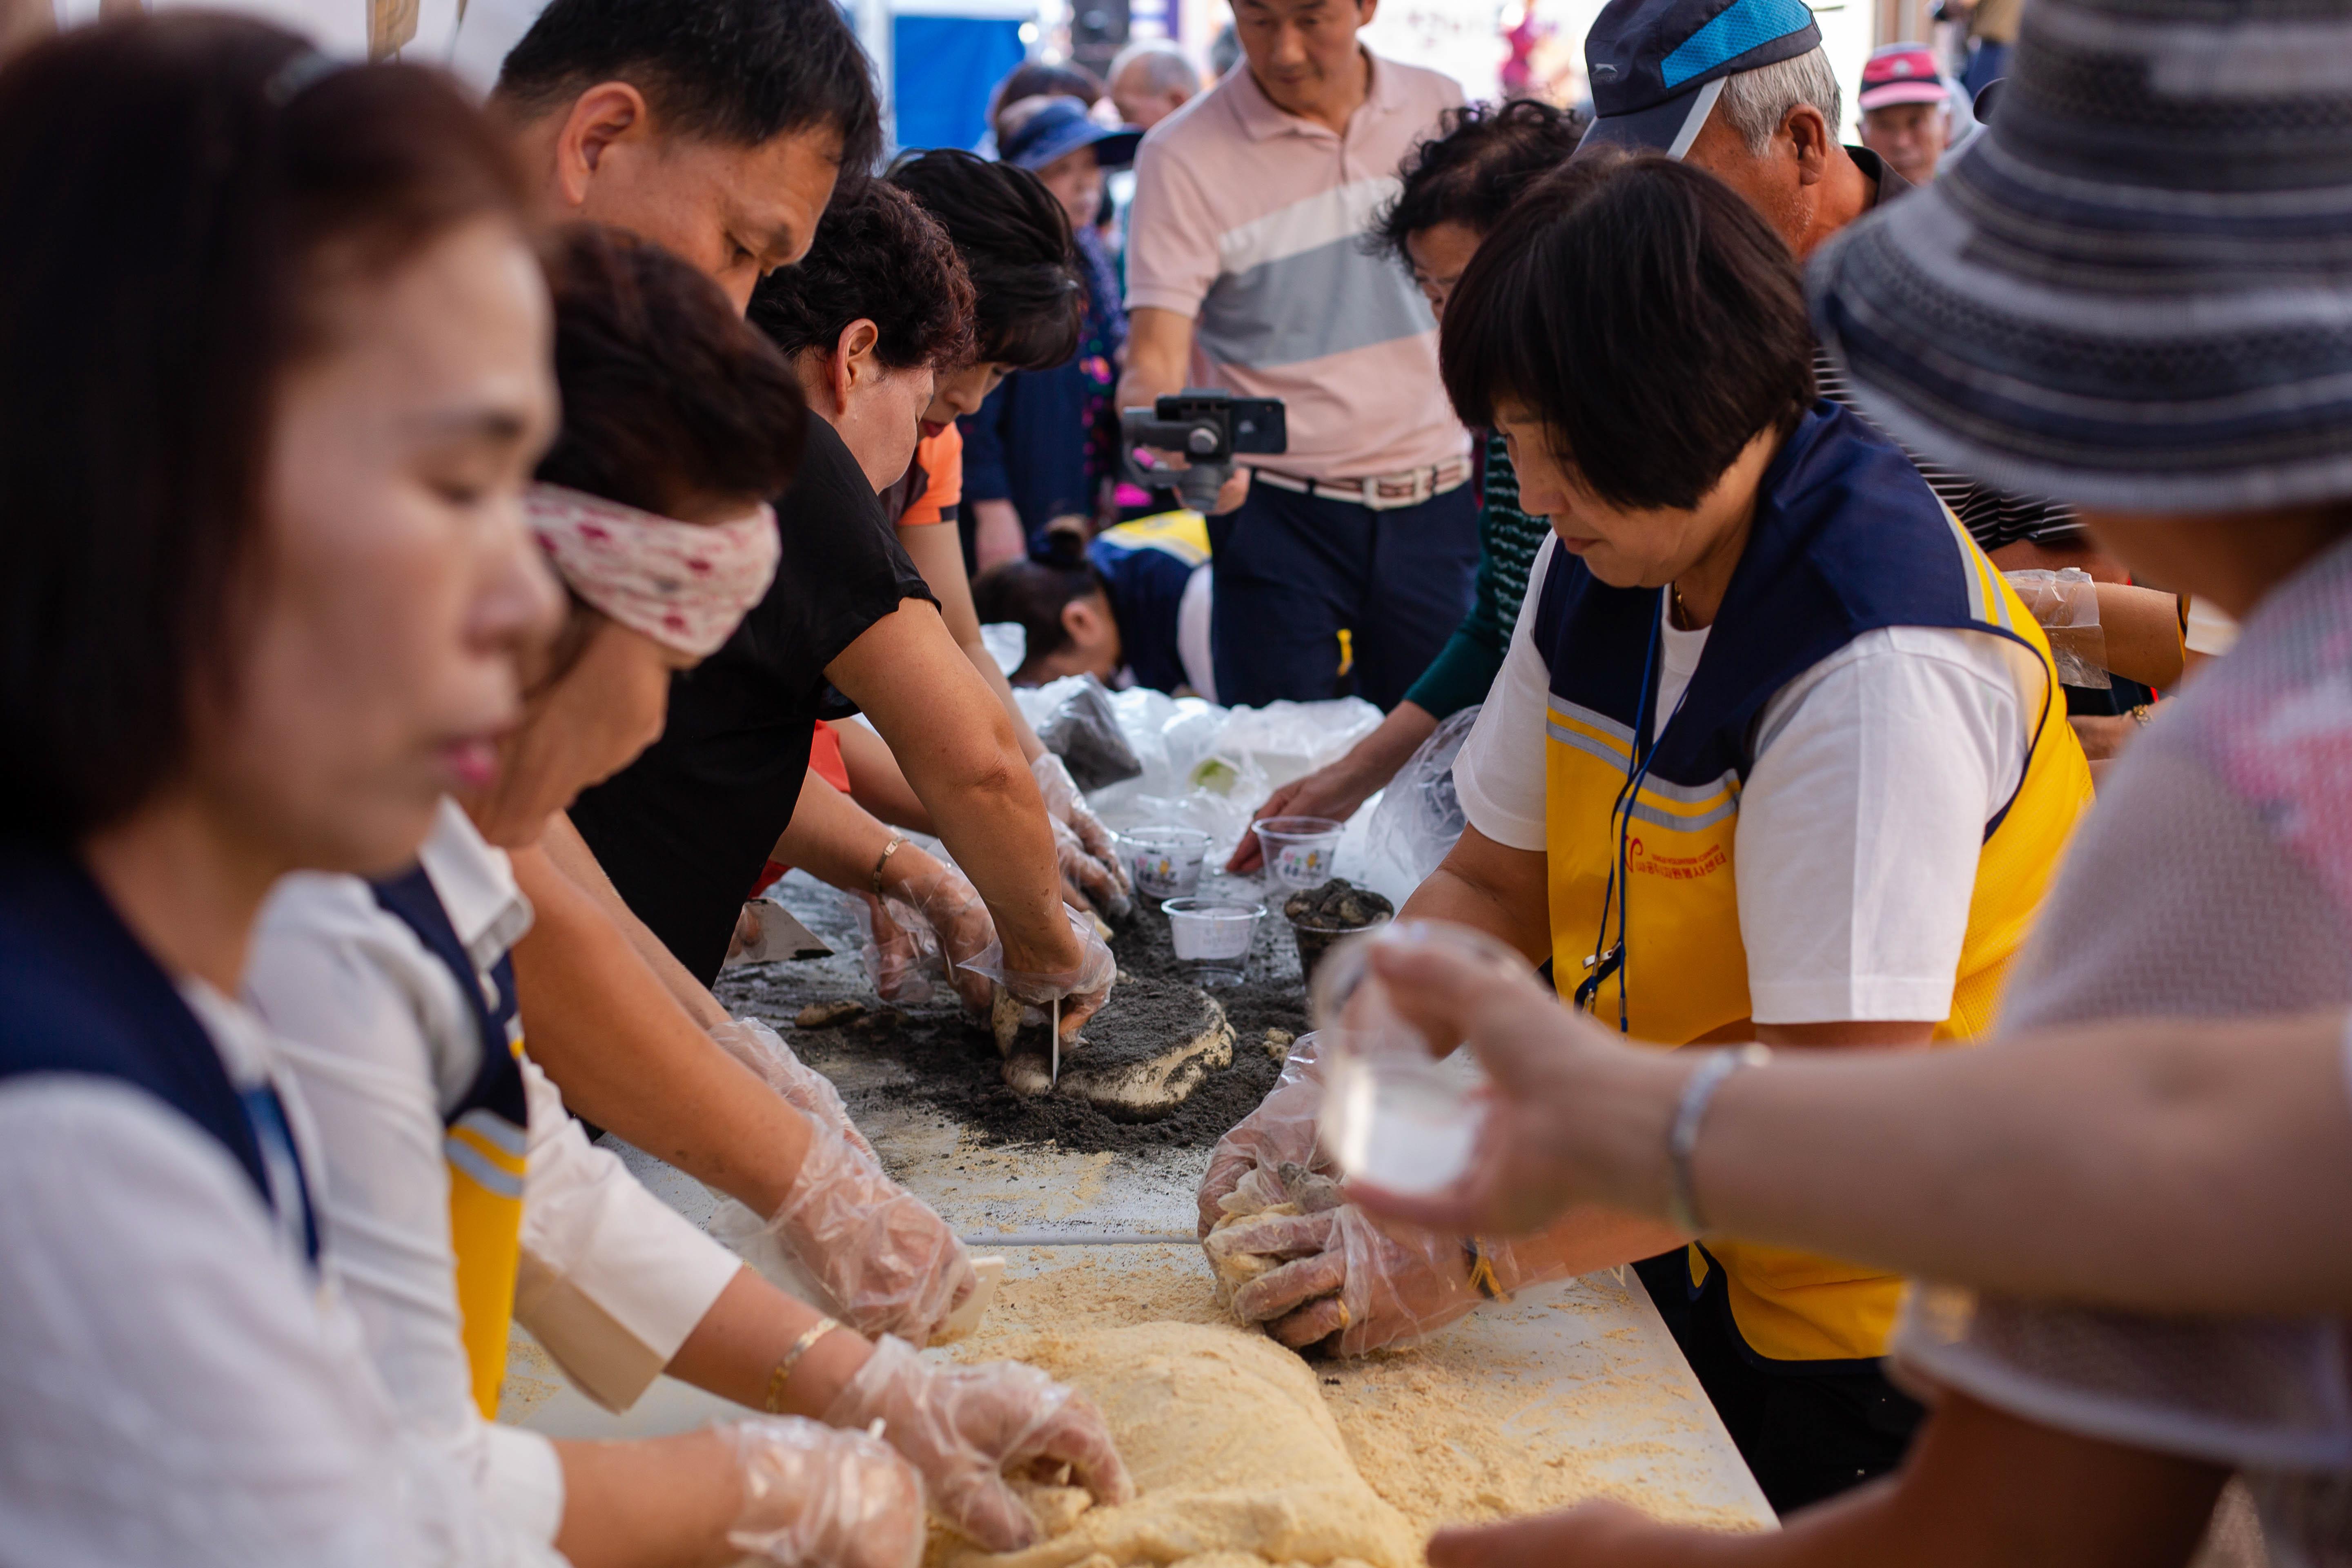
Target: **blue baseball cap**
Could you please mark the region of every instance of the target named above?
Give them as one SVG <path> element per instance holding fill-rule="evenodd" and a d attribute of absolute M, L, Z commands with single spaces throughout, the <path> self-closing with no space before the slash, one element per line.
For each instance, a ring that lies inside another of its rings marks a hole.
<path fill-rule="evenodd" d="M 1041 96 L 1008 105 L 1000 117 L 1003 131 L 999 150 L 1002 160 L 1034 173 L 1083 147 L 1093 146 L 1097 163 L 1105 169 L 1121 169 L 1131 163 L 1143 132 L 1133 129 L 1107 130 L 1090 120 L 1086 104 L 1076 96 Z"/>
<path fill-rule="evenodd" d="M 1596 116 L 1578 152 L 1606 146 L 1663 152 L 1679 160 L 1701 130 L 1727 78 L 1810 53 L 1822 44 L 1818 26 L 1804 0 L 1611 0 L 1588 33 L 1585 55 Z"/>

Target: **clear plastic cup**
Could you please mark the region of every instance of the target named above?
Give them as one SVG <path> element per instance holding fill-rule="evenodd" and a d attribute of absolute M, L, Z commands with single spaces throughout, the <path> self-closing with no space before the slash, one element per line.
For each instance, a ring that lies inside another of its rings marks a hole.
<path fill-rule="evenodd" d="M 1234 900 L 1186 897 L 1169 900 L 1161 907 L 1170 919 L 1173 952 L 1190 980 L 1203 985 L 1240 984 L 1244 975 L 1247 959 L 1259 925 L 1266 914 L 1265 906 Z"/>
<path fill-rule="evenodd" d="M 1120 836 L 1137 891 L 1149 898 L 1161 900 L 1192 896 L 1198 888 L 1210 842 L 1209 834 L 1174 825 L 1138 827 Z"/>
<path fill-rule="evenodd" d="M 1294 890 L 1314 888 L 1334 876 L 1336 853 L 1344 830 L 1343 824 L 1330 819 L 1304 816 L 1267 817 L 1255 824 L 1270 882 L 1280 889 Z"/>
<path fill-rule="evenodd" d="M 1440 1191 L 1462 1178 L 1475 1155 L 1487 1114 L 1489 1082 L 1469 1051 L 1451 1049 L 1457 1041 L 1433 1041 L 1405 1018 L 1369 961 L 1377 947 L 1441 942 L 1470 953 L 1502 974 L 1526 974 L 1525 959 L 1491 937 L 1445 921 L 1413 921 L 1391 923 L 1337 945 L 1320 963 L 1312 990 L 1313 1016 L 1320 1036 L 1327 1089 L 1318 1123 L 1322 1144 L 1344 1173 L 1403 1194 Z"/>

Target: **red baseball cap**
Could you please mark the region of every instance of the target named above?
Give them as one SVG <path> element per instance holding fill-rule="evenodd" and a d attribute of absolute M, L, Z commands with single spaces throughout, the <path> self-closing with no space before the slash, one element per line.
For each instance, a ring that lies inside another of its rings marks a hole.
<path fill-rule="evenodd" d="M 1863 111 L 1907 103 L 1948 103 L 1950 93 L 1931 50 L 1919 43 L 1901 42 L 1875 48 L 1865 63 L 1857 103 Z"/>

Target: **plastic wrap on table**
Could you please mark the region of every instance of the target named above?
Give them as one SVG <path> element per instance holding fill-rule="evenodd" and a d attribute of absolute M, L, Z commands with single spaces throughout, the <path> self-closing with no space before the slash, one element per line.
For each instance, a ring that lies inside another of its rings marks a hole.
<path fill-rule="evenodd" d="M 1034 725 L 1040 742 L 1061 758 L 1079 789 L 1090 791 L 1141 775 L 1145 768 L 1125 734 L 1109 692 L 1091 677 L 1077 678 L 1044 720 Z"/>
<path fill-rule="evenodd" d="M 1370 818 L 1366 850 L 1372 862 L 1394 867 L 1408 886 L 1416 886 L 1438 867 L 1458 840 L 1467 823 L 1454 787 L 1454 764 L 1481 709 L 1475 705 L 1448 717 L 1415 752 L 1387 785 Z"/>

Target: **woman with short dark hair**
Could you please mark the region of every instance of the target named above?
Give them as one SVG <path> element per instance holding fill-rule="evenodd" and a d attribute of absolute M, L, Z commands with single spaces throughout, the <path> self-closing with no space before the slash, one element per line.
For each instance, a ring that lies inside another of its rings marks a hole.
<path fill-rule="evenodd" d="M 1572 161 L 1517 202 L 1465 268 L 1443 325 L 1441 364 L 1457 412 L 1507 440 L 1524 505 L 1552 521 L 1504 667 L 1454 770 L 1468 828 L 1402 913 L 1475 926 L 1551 967 L 1559 992 L 1633 1036 L 1670 1046 L 1729 1037 L 1792 1045 L 1939 1042 L 1973 1037 L 1990 1026 L 2003 980 L 2090 791 L 2045 640 L 2023 606 L 1898 450 L 1850 412 L 1814 395 L 1811 333 L 1794 262 L 1755 210 L 1714 178 L 1660 157 Z M 1385 1229 L 1353 1207 L 1299 1222 L 1320 1256 L 1250 1286 L 1236 1304 L 1290 1343 L 1331 1336 L 1350 1353 L 1424 1331 L 1513 1285 L 1648 1258 L 1643 1277 L 1769 1500 L 1785 1512 L 1895 1468 L 1920 1411 L 1880 1370 L 1902 1282 L 1870 1268 L 1712 1237 L 1683 1252 L 1695 1227 L 1587 1213 L 1494 1251 L 1468 1275 L 1458 1238 Z M 1259 1160 L 1311 1158 L 1311 1083 L 1276 1093 L 1213 1160 L 1204 1212 Z"/>

